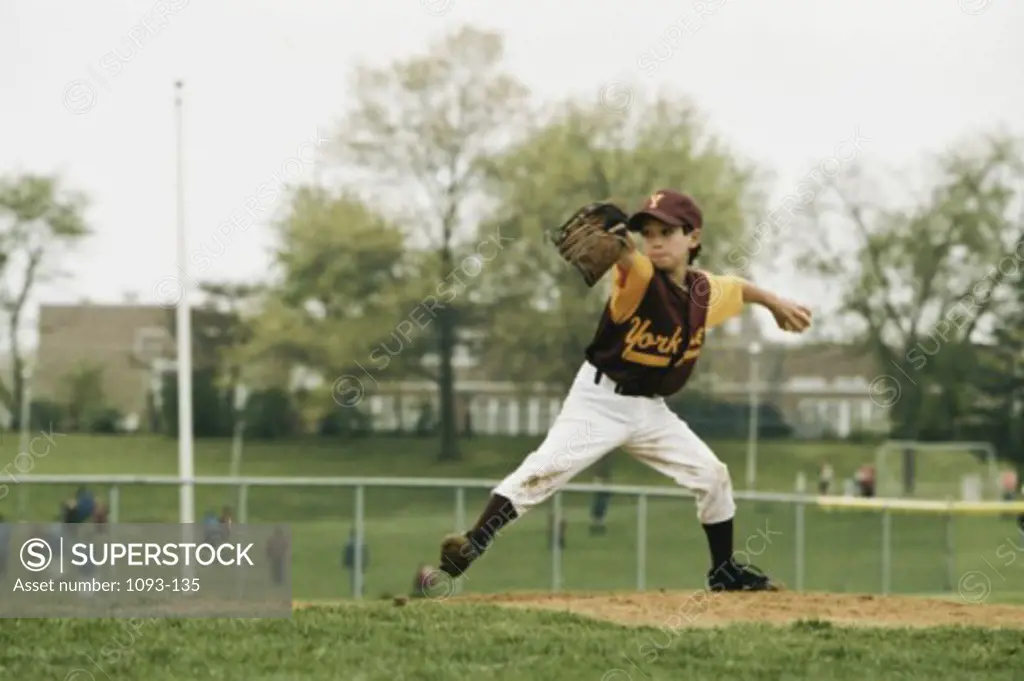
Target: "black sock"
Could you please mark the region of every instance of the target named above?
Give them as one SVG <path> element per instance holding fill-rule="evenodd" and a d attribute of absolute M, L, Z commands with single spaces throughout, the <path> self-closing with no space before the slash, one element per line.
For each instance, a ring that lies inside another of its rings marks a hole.
<path fill-rule="evenodd" d="M 467 533 L 470 540 L 481 550 L 487 547 L 493 540 L 497 532 L 517 518 L 518 514 L 510 500 L 498 495 L 492 495 L 474 527 Z"/>
<path fill-rule="evenodd" d="M 708 541 L 712 563 L 712 570 L 731 560 L 733 548 L 733 518 L 723 522 L 703 525 Z"/>

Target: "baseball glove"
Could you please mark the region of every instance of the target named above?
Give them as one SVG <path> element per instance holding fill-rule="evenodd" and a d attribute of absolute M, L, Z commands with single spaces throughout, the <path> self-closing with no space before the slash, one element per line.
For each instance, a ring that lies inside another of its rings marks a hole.
<path fill-rule="evenodd" d="M 586 205 L 575 212 L 572 217 L 550 235 L 561 257 L 579 271 L 588 287 L 593 287 L 631 246 L 626 226 L 628 215 L 614 204 L 598 202 Z"/>

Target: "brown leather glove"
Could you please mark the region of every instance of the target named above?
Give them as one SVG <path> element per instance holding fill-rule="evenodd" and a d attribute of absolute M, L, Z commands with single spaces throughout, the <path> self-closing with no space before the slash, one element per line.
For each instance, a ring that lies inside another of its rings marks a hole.
<path fill-rule="evenodd" d="M 577 210 L 570 219 L 550 235 L 562 258 L 572 265 L 579 271 L 588 287 L 593 287 L 630 247 L 626 224 L 629 216 L 613 203 L 590 203 Z"/>

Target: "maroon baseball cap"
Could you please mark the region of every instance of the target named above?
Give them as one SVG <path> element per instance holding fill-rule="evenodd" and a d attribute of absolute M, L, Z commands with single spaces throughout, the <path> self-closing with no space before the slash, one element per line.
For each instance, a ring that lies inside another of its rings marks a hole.
<path fill-rule="evenodd" d="M 702 212 L 693 198 L 689 195 L 667 189 L 662 189 L 657 191 L 645 200 L 643 208 L 629 218 L 627 226 L 630 231 L 639 231 L 645 216 L 650 216 L 666 224 L 677 227 L 688 226 L 694 229 L 702 228 Z"/>

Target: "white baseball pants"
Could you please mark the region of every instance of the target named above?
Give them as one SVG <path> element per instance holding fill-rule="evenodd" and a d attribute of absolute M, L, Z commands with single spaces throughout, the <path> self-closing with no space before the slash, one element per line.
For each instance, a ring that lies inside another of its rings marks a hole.
<path fill-rule="evenodd" d="M 695 493 L 698 519 L 704 524 L 714 524 L 733 518 L 736 508 L 728 469 L 686 423 L 668 408 L 663 398 L 622 396 L 616 393 L 614 383 L 605 376 L 595 384 L 596 367 L 585 361 L 573 383 L 557 418 L 540 446 L 526 457 L 517 469 L 500 483 L 492 492 L 510 500 L 520 515 L 546 500 L 579 473 L 618 447 L 622 447 L 631 455 Z"/>

